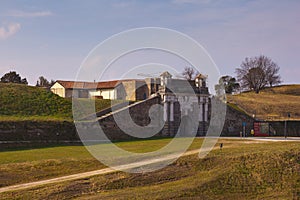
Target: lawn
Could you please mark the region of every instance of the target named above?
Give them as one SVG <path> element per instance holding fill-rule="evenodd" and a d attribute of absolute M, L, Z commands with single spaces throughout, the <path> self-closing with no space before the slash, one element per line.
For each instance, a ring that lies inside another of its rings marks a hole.
<path fill-rule="evenodd" d="M 47 90 L 46 89 L 32 86 L 28 86 L 23 84 L 0 83 L 0 121 L 22 121 L 26 120 L 41 121 L 73 121 L 72 104 L 72 99 L 64 98 L 58 96 Z M 107 99 L 97 99 L 93 100 L 89 99 L 77 99 L 85 105 L 89 102 L 88 105 L 91 105 L 95 104 L 95 106 L 91 106 L 95 110 L 89 109 L 85 109 L 91 111 L 91 113 L 82 113 L 86 115 L 93 113 L 93 112 L 102 110 L 111 106 L 111 104 L 117 104 L 125 101 L 120 100 L 116 100 L 112 101 Z"/>
<path fill-rule="evenodd" d="M 26 149 L 27 148 L 11 149 L 7 151 L 0 151 L 0 186 L 6 186 L 19 183 L 23 183 L 46 179 L 60 176 L 89 171 L 99 169 L 105 167 L 89 153 L 85 147 L 80 145 L 70 146 L 50 146 L 42 148 Z M 132 152 L 140 152 L 138 153 L 154 151 L 169 143 L 171 139 L 162 139 L 148 140 L 120 142 L 114 143 L 119 147 Z M 195 148 L 199 147 L 202 140 L 198 140 L 191 148 Z"/>
<path fill-rule="evenodd" d="M 182 157 L 174 163 L 160 170 L 154 172 L 141 174 L 131 174 L 123 172 L 118 172 L 79 180 L 44 186 L 37 188 L 4 193 L 0 194 L 1 199 L 89 199 L 165 199 L 195 197 L 202 199 L 295 199 L 299 196 L 300 145 L 296 142 L 264 142 L 245 140 L 237 140 L 219 139 L 215 149 L 208 154 L 203 160 L 194 155 Z M 9 185 L 32 180 L 31 176 L 35 176 L 35 180 L 97 169 L 104 167 L 89 155 L 83 146 L 60 146 L 35 149 L 22 149 L 4 152 L 0 152 L 1 173 L 0 177 L 6 177 L 7 181 L 5 185 Z M 171 139 L 155 139 L 157 140 L 122 142 L 117 143 L 118 146 L 129 151 L 140 152 L 148 152 L 159 148 L 167 144 Z M 196 138 L 190 149 L 199 148 L 203 139 Z M 18 178 L 21 174 L 22 178 L 17 181 L 10 181 L 9 176 Z M 218 147 L 220 143 L 224 144 L 222 151 Z M 25 173 L 30 170 L 30 174 Z M 40 176 L 37 174 L 45 174 Z"/>
<path fill-rule="evenodd" d="M 291 116 L 289 120 L 300 120 L 300 85 L 287 85 L 285 86 L 279 86 L 271 88 L 267 88 L 263 90 L 258 94 L 254 92 L 246 92 L 236 95 L 227 95 L 227 99 L 230 105 L 236 108 L 239 108 L 245 111 L 251 116 L 254 114 L 256 115 L 256 118 L 266 120 L 286 120 L 289 112 Z"/>

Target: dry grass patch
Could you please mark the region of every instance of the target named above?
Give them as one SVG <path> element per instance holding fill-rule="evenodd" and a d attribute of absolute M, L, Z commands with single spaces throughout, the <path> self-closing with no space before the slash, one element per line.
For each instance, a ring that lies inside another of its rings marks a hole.
<path fill-rule="evenodd" d="M 258 94 L 254 92 L 248 92 L 242 93 L 238 95 L 228 95 L 227 98 L 228 102 L 241 108 L 251 115 L 256 113 L 256 117 L 260 119 L 277 120 L 283 120 L 287 118 L 288 113 L 292 114 L 291 115 L 291 120 L 300 120 L 300 85 L 293 85 L 289 86 L 280 86 L 263 90 Z"/>

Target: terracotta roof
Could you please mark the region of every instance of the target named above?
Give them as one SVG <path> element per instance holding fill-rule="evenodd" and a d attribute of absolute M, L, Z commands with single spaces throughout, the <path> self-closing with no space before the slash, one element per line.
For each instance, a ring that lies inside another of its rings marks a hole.
<path fill-rule="evenodd" d="M 64 88 L 68 89 L 73 88 L 74 82 L 75 81 L 67 81 L 57 80 L 56 82 L 63 86 Z"/>
<path fill-rule="evenodd" d="M 102 89 L 114 88 L 118 83 L 119 82 L 121 81 L 114 80 L 114 81 L 99 82 L 98 81 L 97 88 L 97 89 L 104 88 Z"/>
<path fill-rule="evenodd" d="M 114 80 L 114 81 L 96 82 L 90 82 L 72 81 L 65 81 L 59 80 L 55 82 L 57 82 L 65 88 L 68 89 L 74 89 L 72 88 L 81 89 L 105 89 L 114 88 L 117 84 L 120 81 Z"/>

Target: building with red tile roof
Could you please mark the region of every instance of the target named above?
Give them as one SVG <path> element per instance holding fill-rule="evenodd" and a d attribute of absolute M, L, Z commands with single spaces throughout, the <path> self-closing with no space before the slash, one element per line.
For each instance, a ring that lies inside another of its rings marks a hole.
<path fill-rule="evenodd" d="M 117 80 L 97 82 L 72 81 L 57 80 L 53 86 L 51 87 L 51 91 L 56 94 L 62 97 L 67 98 L 73 98 L 71 97 L 80 98 L 94 98 L 109 99 L 113 100 L 115 99 L 134 100 L 132 101 L 146 99 L 149 95 L 148 85 L 146 84 L 145 80 L 133 79 L 129 79 L 127 80 Z"/>

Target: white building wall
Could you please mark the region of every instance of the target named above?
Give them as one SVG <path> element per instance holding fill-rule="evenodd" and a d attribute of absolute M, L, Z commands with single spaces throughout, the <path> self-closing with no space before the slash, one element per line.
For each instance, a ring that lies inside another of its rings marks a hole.
<path fill-rule="evenodd" d="M 50 89 L 53 93 L 59 95 L 61 97 L 65 98 L 66 92 L 65 93 L 65 89 L 61 84 L 60 85 L 57 81 Z"/>
<path fill-rule="evenodd" d="M 104 100 L 105 99 L 109 99 L 113 100 L 116 99 L 115 90 L 113 89 L 103 89 L 101 90 L 96 90 L 98 91 L 92 90 L 94 91 L 89 91 L 89 96 L 91 97 L 98 96 L 102 96 Z"/>
<path fill-rule="evenodd" d="M 90 90 L 89 93 L 89 97 L 91 98 L 95 96 L 101 96 L 100 91 Z"/>

